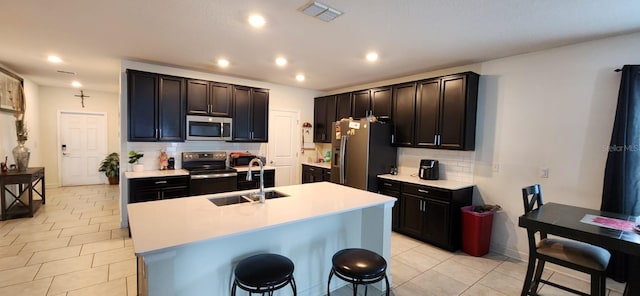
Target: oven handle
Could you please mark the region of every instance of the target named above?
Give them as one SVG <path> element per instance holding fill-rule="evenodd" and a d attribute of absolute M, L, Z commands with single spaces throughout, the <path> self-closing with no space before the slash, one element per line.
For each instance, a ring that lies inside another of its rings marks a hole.
<path fill-rule="evenodd" d="M 191 175 L 191 179 L 207 179 L 218 178 L 229 177 L 233 177 L 237 176 L 237 173 L 235 172 L 231 172 L 233 173 L 229 173 L 211 174 L 205 174 Z"/>

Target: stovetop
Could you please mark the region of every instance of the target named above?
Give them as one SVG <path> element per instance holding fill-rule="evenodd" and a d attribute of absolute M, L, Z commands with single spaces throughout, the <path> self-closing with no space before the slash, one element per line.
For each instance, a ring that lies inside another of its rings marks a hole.
<path fill-rule="evenodd" d="M 189 171 L 191 175 L 197 174 L 220 173 L 226 173 L 237 172 L 237 170 L 226 166 L 227 158 L 227 153 L 223 151 L 210 151 L 206 152 L 182 152 L 182 168 Z"/>

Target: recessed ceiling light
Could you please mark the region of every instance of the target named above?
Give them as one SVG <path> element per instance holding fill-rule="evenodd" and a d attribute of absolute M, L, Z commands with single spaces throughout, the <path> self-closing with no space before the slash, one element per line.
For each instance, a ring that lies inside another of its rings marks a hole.
<path fill-rule="evenodd" d="M 76 88 L 78 88 L 82 87 L 82 84 L 78 81 L 74 81 L 76 80 L 72 81 L 71 85 Z"/>
<path fill-rule="evenodd" d="M 61 63 L 62 61 L 63 60 L 59 57 L 57 56 L 51 55 L 49 56 L 48 57 L 48 61 L 52 63 Z"/>
<path fill-rule="evenodd" d="M 265 22 L 266 24 L 265 18 L 259 15 L 251 15 L 248 20 L 251 25 L 252 26 L 258 28 L 264 26 Z"/>
<path fill-rule="evenodd" d="M 296 76 L 296 80 L 300 82 L 304 81 L 305 79 L 305 75 L 301 74 L 297 74 Z"/>
<path fill-rule="evenodd" d="M 278 66 L 285 66 L 287 64 L 287 60 L 286 59 L 282 57 L 277 57 L 275 61 Z"/>
<path fill-rule="evenodd" d="M 228 60 L 224 59 L 219 59 L 217 62 L 218 66 L 222 67 L 225 68 L 223 67 L 228 67 L 230 63 Z"/>
<path fill-rule="evenodd" d="M 373 62 L 377 61 L 378 57 L 378 54 L 374 52 L 371 52 L 366 55 L 366 59 L 371 62 Z"/>

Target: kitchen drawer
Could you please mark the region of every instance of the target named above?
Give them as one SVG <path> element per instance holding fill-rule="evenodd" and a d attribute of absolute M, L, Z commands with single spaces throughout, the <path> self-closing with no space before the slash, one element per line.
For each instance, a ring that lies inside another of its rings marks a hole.
<path fill-rule="evenodd" d="M 154 188 L 159 187 L 178 187 L 183 186 L 188 187 L 189 183 L 189 176 L 175 176 L 173 177 L 157 177 L 149 178 L 131 179 L 130 183 L 139 188 L 143 188 L 152 187 Z"/>
<path fill-rule="evenodd" d="M 401 183 L 384 179 L 379 178 L 378 181 L 378 187 L 380 191 L 385 190 L 400 191 L 401 187 Z"/>
<path fill-rule="evenodd" d="M 410 194 L 421 197 L 426 197 L 440 200 L 449 202 L 451 199 L 451 192 L 447 190 L 437 189 L 432 187 L 424 186 L 409 184 L 405 184 L 403 189 L 403 193 Z"/>

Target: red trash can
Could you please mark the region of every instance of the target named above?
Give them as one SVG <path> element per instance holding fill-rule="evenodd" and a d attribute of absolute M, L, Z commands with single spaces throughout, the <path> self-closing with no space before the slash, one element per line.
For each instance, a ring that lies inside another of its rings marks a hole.
<path fill-rule="evenodd" d="M 462 215 L 462 250 L 466 253 L 473 256 L 483 256 L 489 252 L 494 211 L 476 212 L 473 210 L 474 206 L 461 207 Z"/>

